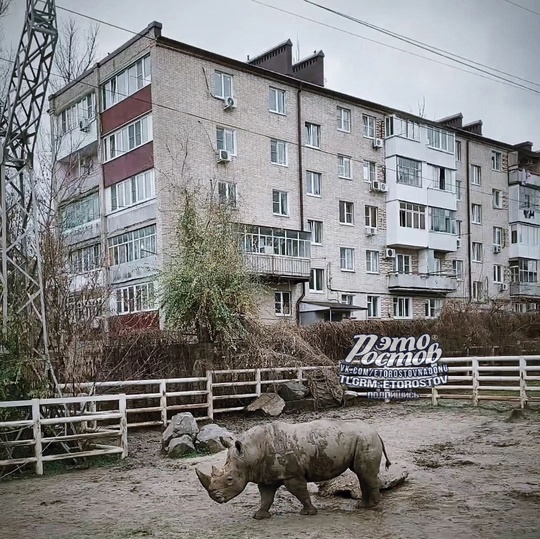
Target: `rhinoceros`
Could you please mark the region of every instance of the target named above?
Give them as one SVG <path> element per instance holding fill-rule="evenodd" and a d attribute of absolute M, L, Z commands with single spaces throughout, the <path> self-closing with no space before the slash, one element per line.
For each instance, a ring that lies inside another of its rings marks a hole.
<path fill-rule="evenodd" d="M 224 467 L 220 470 L 213 466 L 211 476 L 196 468 L 197 476 L 212 500 L 224 504 L 240 494 L 250 482 L 258 485 L 261 498 L 260 507 L 253 517 L 257 519 L 269 518 L 276 490 L 282 485 L 302 503 L 301 515 L 316 515 L 318 510 L 313 506 L 307 487 L 307 482 L 320 482 L 335 478 L 350 468 L 358 477 L 362 494 L 362 506 L 373 507 L 380 502 L 379 480 L 378 476 L 383 452 L 386 459 L 386 470 L 391 465 L 382 439 L 372 427 L 360 420 L 322 420 L 293 424 L 278 421 L 256 426 L 246 431 L 236 440 L 227 442 L 228 452 Z"/>

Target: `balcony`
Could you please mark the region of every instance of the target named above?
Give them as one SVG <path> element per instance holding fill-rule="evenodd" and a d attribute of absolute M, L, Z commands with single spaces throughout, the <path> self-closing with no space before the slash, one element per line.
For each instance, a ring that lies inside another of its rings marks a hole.
<path fill-rule="evenodd" d="M 311 259 L 299 258 L 287 256 L 262 254 L 256 253 L 244 253 L 244 258 L 249 271 L 261 275 L 271 277 L 285 277 L 292 280 L 303 281 L 309 281 L 311 266 Z"/>
<path fill-rule="evenodd" d="M 522 282 L 518 283 L 510 283 L 510 296 L 531 297 L 537 298 L 540 297 L 540 283 L 531 283 Z"/>
<path fill-rule="evenodd" d="M 410 274 L 394 273 L 388 275 L 388 289 L 395 291 L 428 293 L 432 292 L 443 293 L 447 293 L 454 292 L 457 288 L 456 278 L 442 275 L 416 274 Z"/>

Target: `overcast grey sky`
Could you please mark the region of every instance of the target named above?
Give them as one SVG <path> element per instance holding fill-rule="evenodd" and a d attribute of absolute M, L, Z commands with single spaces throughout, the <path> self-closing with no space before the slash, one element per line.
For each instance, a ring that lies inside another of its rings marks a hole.
<path fill-rule="evenodd" d="M 402 52 L 260 5 L 251 0 L 157 0 L 151 2 L 138 0 L 60 0 L 56 4 L 131 30 L 140 31 L 154 19 L 163 23 L 162 35 L 240 60 L 256 55 L 289 38 L 299 46 L 301 58 L 321 48 L 324 52 L 326 84 L 329 88 L 417 114 L 418 103 L 425 99 L 427 118 L 437 119 L 459 112 L 463 112 L 465 123 L 482 118 L 485 135 L 513 144 L 530 139 L 540 149 L 540 95 L 488 80 Z M 501 0 L 316 0 L 320 3 L 376 25 L 537 83 L 528 85 L 540 91 L 540 16 Z M 453 63 L 310 5 L 301 0 L 260 0 L 265 3 L 357 34 L 448 63 Z M 99 43 L 100 58 L 129 39 L 132 34 L 101 24 Z M 25 0 L 14 0 L 14 8 L 5 23 L 8 41 L 18 42 L 21 28 Z M 512 0 L 527 8 L 540 12 L 540 0 Z M 87 18 L 75 17 L 82 27 L 92 23 Z M 73 15 L 59 9 L 59 19 L 65 19 Z"/>

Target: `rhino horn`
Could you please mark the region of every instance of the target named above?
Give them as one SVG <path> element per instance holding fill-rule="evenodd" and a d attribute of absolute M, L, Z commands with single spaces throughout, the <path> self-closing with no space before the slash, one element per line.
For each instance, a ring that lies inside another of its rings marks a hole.
<path fill-rule="evenodd" d="M 212 476 L 219 476 L 223 474 L 223 471 L 221 471 L 217 468 L 214 466 L 212 466 Z"/>
<path fill-rule="evenodd" d="M 199 469 L 195 468 L 196 473 L 201 483 L 206 490 L 208 490 L 211 482 L 211 477 L 205 474 L 201 471 Z"/>

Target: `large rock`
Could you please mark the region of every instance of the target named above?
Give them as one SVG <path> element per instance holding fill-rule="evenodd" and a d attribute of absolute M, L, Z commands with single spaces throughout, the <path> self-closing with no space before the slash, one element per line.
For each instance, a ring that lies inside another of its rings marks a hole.
<path fill-rule="evenodd" d="M 192 453 L 196 452 L 195 446 L 190 436 L 187 434 L 177 438 L 174 438 L 169 442 L 167 450 L 167 456 L 171 458 L 178 458 L 186 455 Z"/>
<path fill-rule="evenodd" d="M 278 395 L 285 401 L 290 401 L 299 400 L 303 399 L 309 395 L 309 389 L 300 382 L 296 381 L 287 381 L 280 385 L 278 391 Z"/>
<path fill-rule="evenodd" d="M 199 432 L 199 429 L 195 419 L 192 414 L 188 412 L 180 413 L 172 417 L 170 422 L 162 435 L 162 448 L 166 450 L 172 438 L 178 438 L 187 435 L 192 438 Z"/>
<path fill-rule="evenodd" d="M 195 443 L 198 450 L 201 451 L 206 451 L 210 453 L 217 453 L 224 450 L 226 447 L 227 443 L 234 443 L 234 435 L 226 429 L 215 424 L 209 424 L 202 427 L 200 431 L 197 435 Z"/>
<path fill-rule="evenodd" d="M 264 393 L 245 408 L 249 412 L 260 411 L 266 415 L 271 416 L 277 416 L 281 414 L 285 406 L 285 402 L 277 393 Z"/>

